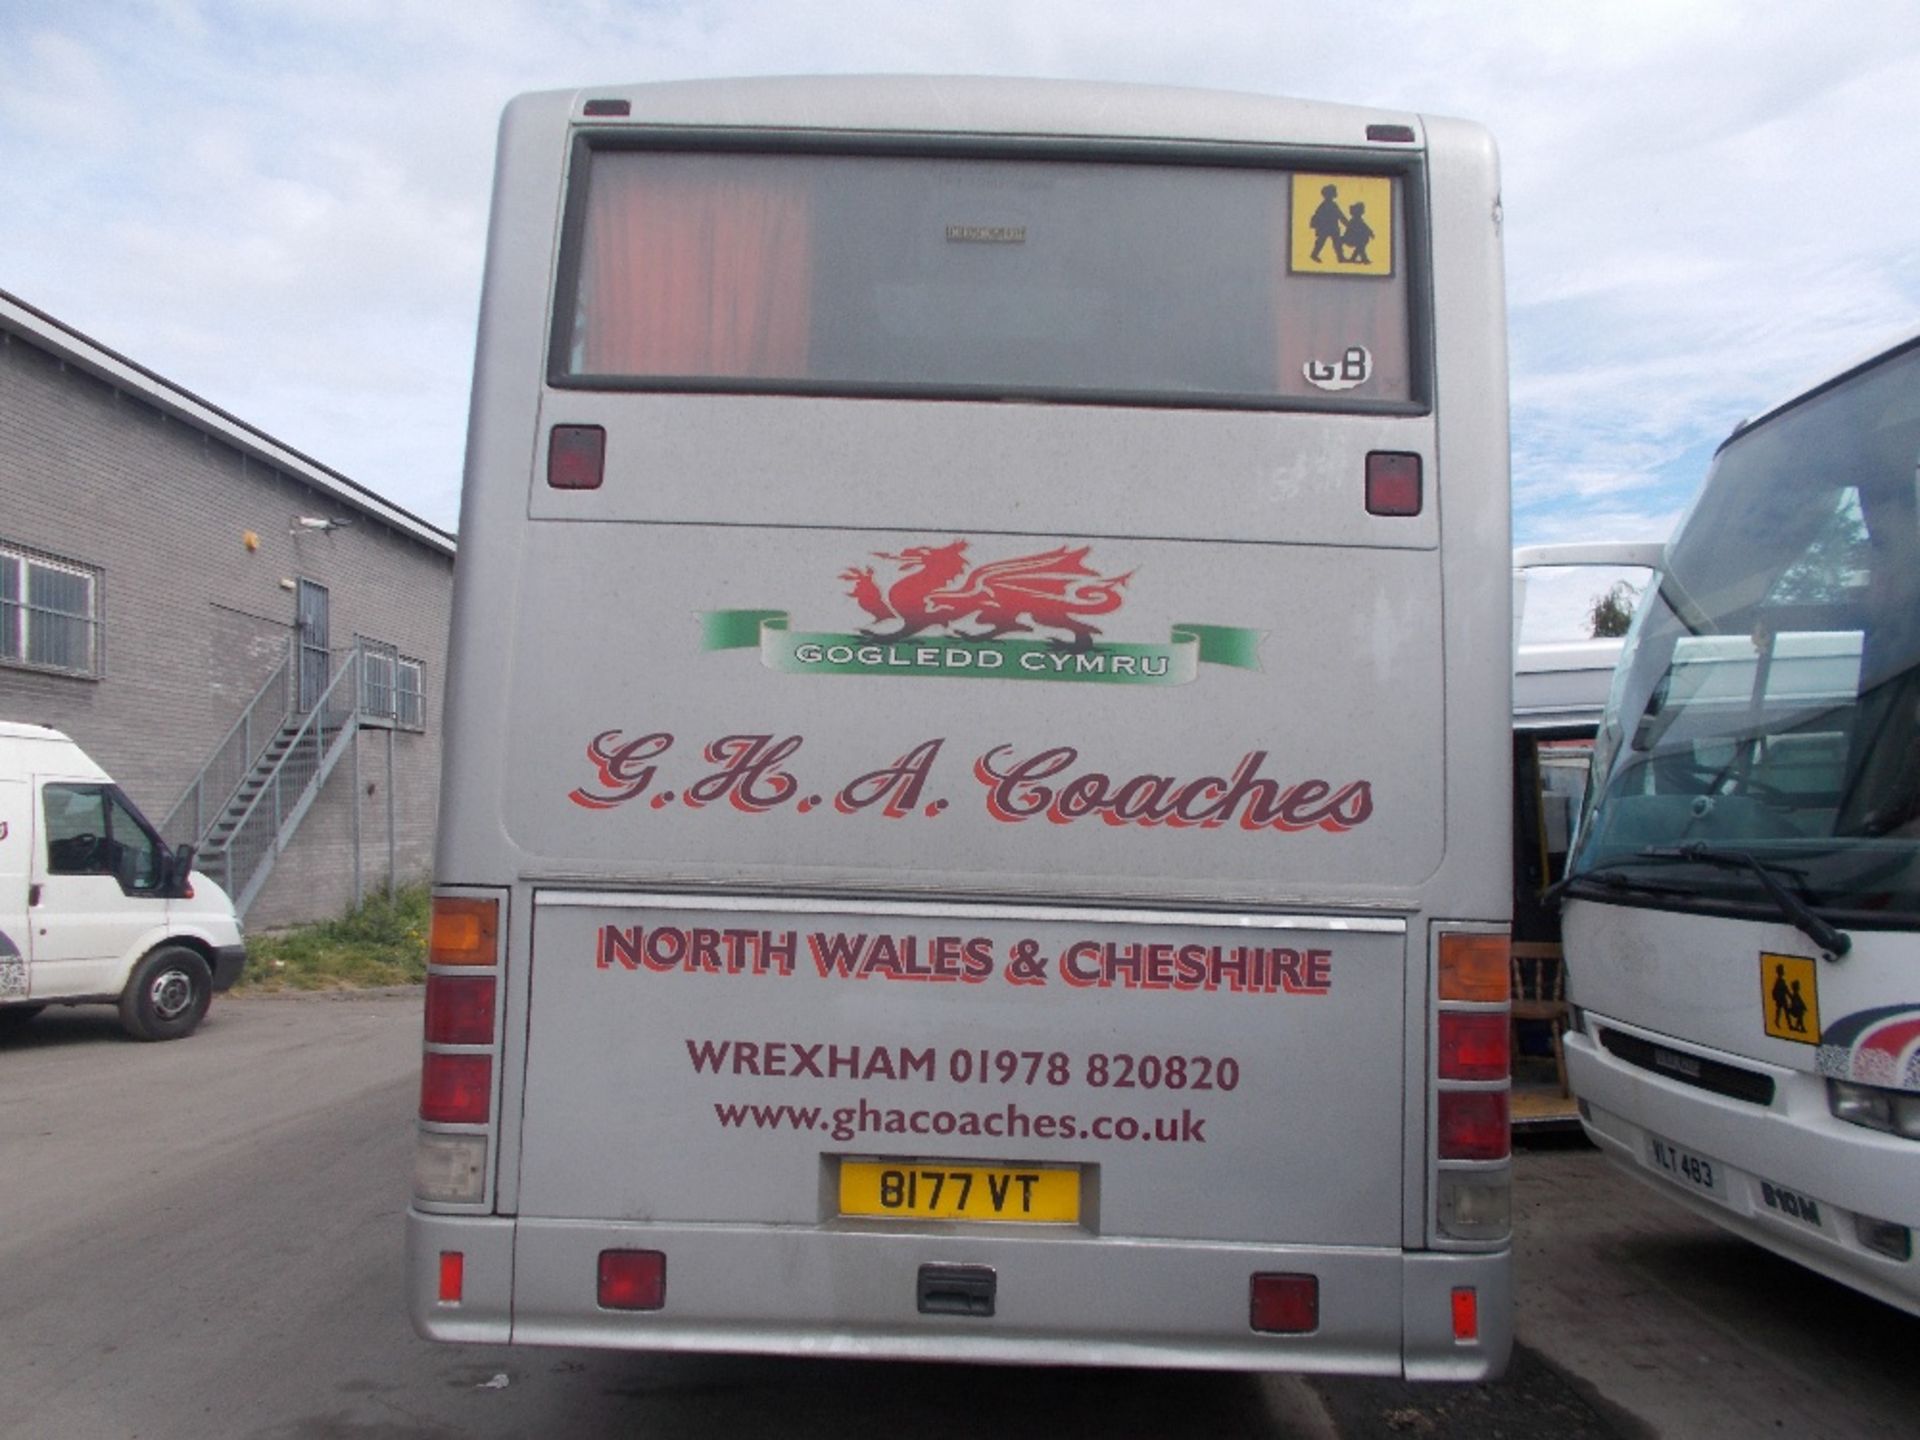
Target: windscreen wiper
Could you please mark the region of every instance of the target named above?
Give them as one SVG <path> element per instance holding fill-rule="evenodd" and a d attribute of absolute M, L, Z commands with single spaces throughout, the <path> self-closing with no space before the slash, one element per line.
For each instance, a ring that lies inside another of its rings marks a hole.
<path fill-rule="evenodd" d="M 1640 856 L 1651 859 L 1673 859 L 1696 862 L 1722 868 L 1750 870 L 1790 922 L 1816 944 L 1830 960 L 1845 955 L 1851 948 L 1851 937 L 1823 919 L 1779 880 L 1777 872 L 1796 874 L 1791 868 L 1764 861 L 1749 851 L 1694 841 L 1671 847 L 1649 846 L 1638 852 Z"/>
<path fill-rule="evenodd" d="M 1542 902 L 1553 903 L 1563 894 L 1582 887 L 1619 893 L 1632 892 L 1659 895 L 1690 895 L 1694 888 L 1683 884 L 1621 874 L 1618 867 L 1634 864 L 1643 864 L 1650 857 L 1644 851 L 1632 854 L 1611 856 L 1582 871 L 1567 875 L 1542 891 Z"/>
<path fill-rule="evenodd" d="M 1851 937 L 1827 922 L 1784 886 L 1777 877 L 1782 873 L 1798 877 L 1799 872 L 1791 867 L 1762 860 L 1747 851 L 1695 842 L 1674 846 L 1648 846 L 1630 854 L 1609 856 L 1592 867 L 1566 876 L 1543 892 L 1543 900 L 1550 903 L 1575 889 L 1681 895 L 1694 893 L 1691 887 L 1617 873 L 1617 868 L 1652 861 L 1681 862 L 1694 861 L 1723 868 L 1752 870 L 1784 915 L 1833 959 L 1850 951 Z"/>

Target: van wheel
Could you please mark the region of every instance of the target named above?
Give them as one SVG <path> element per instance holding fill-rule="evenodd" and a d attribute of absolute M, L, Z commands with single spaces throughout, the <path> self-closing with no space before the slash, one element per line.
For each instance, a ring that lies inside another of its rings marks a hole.
<path fill-rule="evenodd" d="M 211 974 L 202 956 L 184 946 L 164 945 L 149 953 L 135 968 L 118 1006 L 122 1025 L 134 1038 L 150 1041 L 184 1038 L 196 1028 L 210 1006 L 212 993 Z"/>

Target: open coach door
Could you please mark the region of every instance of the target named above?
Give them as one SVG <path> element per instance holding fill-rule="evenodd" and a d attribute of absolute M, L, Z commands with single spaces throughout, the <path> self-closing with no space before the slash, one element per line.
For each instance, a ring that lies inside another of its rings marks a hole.
<path fill-rule="evenodd" d="M 1514 696 L 1512 741 L 1514 914 L 1511 958 L 1513 1074 L 1512 1121 L 1517 1128 L 1576 1124 L 1577 1110 L 1566 1080 L 1563 1041 L 1569 1013 L 1558 903 L 1547 893 L 1562 877 L 1586 787 L 1594 740 L 1622 645 L 1621 635 L 1564 636 L 1570 614 L 1586 625 L 1598 597 L 1626 571 L 1647 571 L 1657 565 L 1663 545 L 1644 542 L 1591 542 L 1517 547 L 1513 553 Z M 1525 627 L 1531 589 L 1536 630 L 1558 629 L 1558 638 L 1530 638 Z"/>

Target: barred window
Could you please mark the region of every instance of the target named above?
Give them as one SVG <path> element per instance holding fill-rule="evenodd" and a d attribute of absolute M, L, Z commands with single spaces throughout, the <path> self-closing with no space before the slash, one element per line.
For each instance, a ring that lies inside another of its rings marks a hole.
<path fill-rule="evenodd" d="M 0 662 L 87 676 L 100 674 L 100 647 L 98 637 L 98 571 L 93 568 L 0 542 Z"/>
<path fill-rule="evenodd" d="M 362 638 L 362 680 L 361 705 L 364 712 L 371 717 L 391 720 L 395 713 L 394 670 L 397 656 L 392 648 Z"/>
<path fill-rule="evenodd" d="M 403 728 L 419 730 L 424 728 L 423 665 L 419 661 L 401 657 L 396 662 L 396 724 Z"/>
<path fill-rule="evenodd" d="M 360 636 L 359 641 L 362 657 L 361 682 L 361 709 L 364 718 L 389 723 L 399 728 L 417 730 L 424 729 L 423 664 L 419 661 L 402 655 L 390 644 Z"/>

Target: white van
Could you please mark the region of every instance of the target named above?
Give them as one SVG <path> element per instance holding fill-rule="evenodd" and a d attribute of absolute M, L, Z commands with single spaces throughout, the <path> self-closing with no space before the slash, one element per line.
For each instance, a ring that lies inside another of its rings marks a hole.
<path fill-rule="evenodd" d="M 169 852 L 153 826 L 99 765 L 66 735 L 49 727 L 0 721 L 0 1030 L 24 1022 L 52 1003 L 117 1003 L 125 1029 L 141 1040 L 176 1039 L 191 1033 L 207 1012 L 213 993 L 230 988 L 244 967 L 245 954 L 239 921 L 229 896 L 207 876 L 191 869 L 191 847 Z"/>

